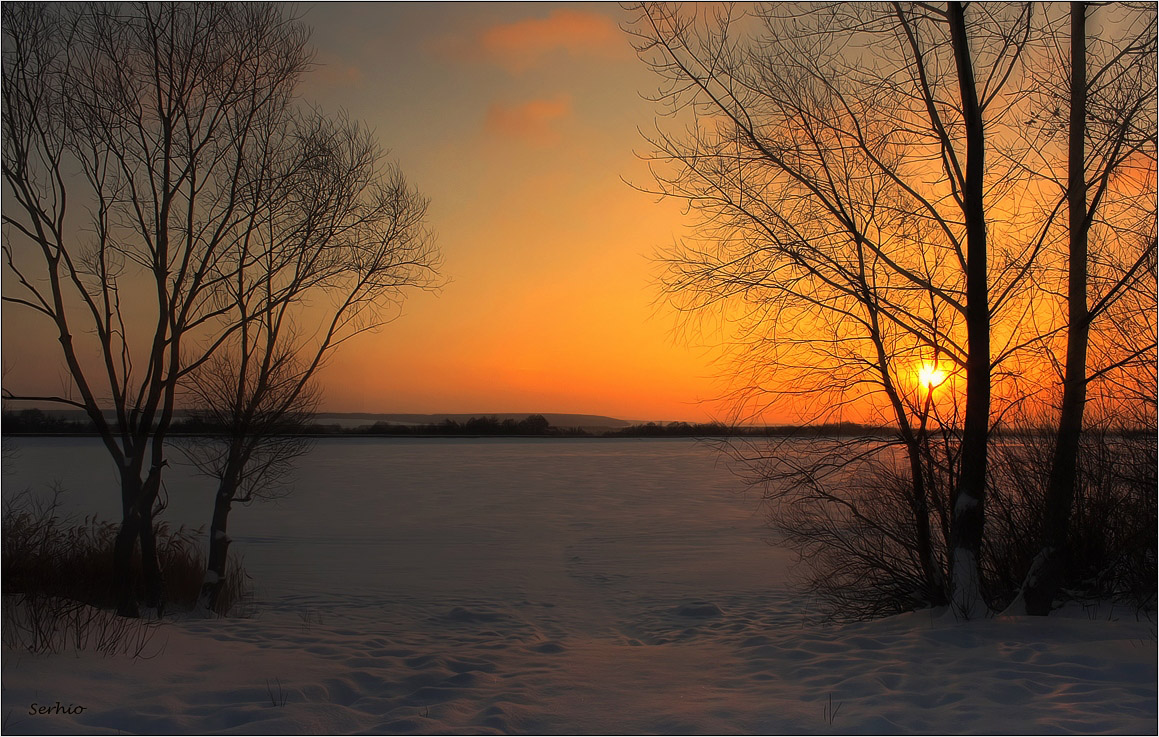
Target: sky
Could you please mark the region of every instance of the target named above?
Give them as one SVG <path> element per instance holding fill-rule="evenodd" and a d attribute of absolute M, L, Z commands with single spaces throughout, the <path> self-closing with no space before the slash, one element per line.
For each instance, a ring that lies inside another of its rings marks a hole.
<path fill-rule="evenodd" d="M 640 132 L 654 129 L 660 109 L 646 98 L 659 81 L 637 56 L 623 27 L 630 15 L 616 4 L 419 4 L 367 3 L 302 5 L 305 19 L 313 28 L 320 66 L 303 87 L 304 97 L 370 123 L 412 182 L 431 199 L 430 216 L 444 259 L 445 287 L 437 294 L 412 294 L 399 321 L 339 352 L 326 371 L 326 406 L 338 410 L 457 412 L 540 411 L 598 413 L 639 420 L 703 420 L 728 417 L 729 403 L 715 400 L 725 392 L 719 346 L 726 335 L 680 330 L 680 318 L 658 292 L 656 252 L 691 234 L 691 221 L 676 203 L 635 189 L 653 184 L 648 168 L 638 155 L 650 149 Z M 768 413 L 764 422 L 797 421 L 799 417 Z"/>
<path fill-rule="evenodd" d="M 397 320 L 347 342 L 332 354 L 319 377 L 323 411 L 438 414 L 587 413 L 638 421 L 750 420 L 774 423 L 861 418 L 847 408 L 860 401 L 871 415 L 879 408 L 813 358 L 780 361 L 776 376 L 764 370 L 779 359 L 762 356 L 763 342 L 746 343 L 738 328 L 743 312 L 682 317 L 660 292 L 658 254 L 693 234 L 693 220 L 676 200 L 662 200 L 646 191 L 655 184 L 644 157 L 651 149 L 643 134 L 655 129 L 663 111 L 648 98 L 660 81 L 636 55 L 625 30 L 631 13 L 611 3 L 304 3 L 287 6 L 311 28 L 316 63 L 298 88 L 303 103 L 363 122 L 416 189 L 429 200 L 428 221 L 442 256 L 439 289 L 409 292 Z M 12 305 L 3 311 L 4 388 L 28 397 L 68 392 L 66 374 L 52 325 Z M 794 389 L 794 369 L 821 376 L 824 391 L 755 415 L 735 416 L 727 388 Z M 761 374 L 731 376 L 724 355 L 732 338 L 753 349 L 746 365 Z M 787 324 L 804 345 L 829 339 L 826 325 L 799 318 Z M 897 369 L 917 392 L 924 353 L 912 351 Z M 1014 317 L 992 328 L 1000 349 L 1007 328 L 1025 322 Z M 952 376 L 940 394 L 949 402 L 960 394 Z M 774 354 L 786 343 L 781 331 L 767 345 Z M 151 319 L 142 311 L 129 314 L 129 323 Z M 861 364 L 846 360 L 840 366 L 855 372 Z M 16 278 L 5 270 L 6 295 Z M 996 220 L 990 239 L 1002 240 Z M 1012 188 L 1012 203 L 1027 192 Z M 1153 192 L 1151 167 L 1145 185 Z M 760 306 L 750 314 L 767 319 Z"/>
<path fill-rule="evenodd" d="M 712 399 L 720 393 L 710 352 L 681 339 L 675 314 L 660 301 L 653 254 L 679 237 L 686 226 L 678 206 L 632 188 L 651 184 L 647 168 L 637 156 L 646 146 L 637 129 L 652 127 L 656 107 L 641 96 L 656 86 L 620 26 L 628 15 L 614 4 L 326 4 L 302 5 L 320 65 L 303 84 L 302 94 L 328 111 L 342 109 L 371 126 L 412 184 L 430 199 L 429 215 L 443 258 L 444 287 L 434 294 L 412 293 L 399 320 L 339 351 L 325 370 L 326 408 L 338 411 L 437 412 L 578 412 L 648 420 L 705 420 L 724 412 Z"/>
<path fill-rule="evenodd" d="M 398 320 L 341 346 L 322 371 L 323 410 L 398 413 L 562 412 L 599 414 L 634 420 L 703 421 L 726 416 L 713 351 L 680 330 L 681 321 L 658 293 L 655 254 L 685 234 L 688 224 L 679 206 L 633 188 L 652 184 L 646 164 L 636 155 L 647 149 L 639 131 L 653 127 L 658 111 L 642 94 L 654 90 L 657 81 L 637 57 L 622 26 L 628 15 L 616 4 L 463 3 L 308 3 L 292 6 L 312 29 L 317 64 L 300 85 L 302 99 L 330 113 L 344 112 L 368 125 L 413 186 L 430 200 L 429 221 L 442 255 L 443 286 L 435 292 L 410 292 Z M 39 330 L 11 308 L 5 311 L 4 386 L 28 392 L 57 392 L 65 374 L 51 331 Z"/>

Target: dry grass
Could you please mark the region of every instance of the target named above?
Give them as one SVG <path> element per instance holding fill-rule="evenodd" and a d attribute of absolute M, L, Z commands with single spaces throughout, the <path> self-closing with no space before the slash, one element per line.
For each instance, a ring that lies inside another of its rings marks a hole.
<path fill-rule="evenodd" d="M 3 550 L 2 577 L 6 606 L 12 601 L 23 610 L 33 640 L 44 646 L 51 623 L 73 630 L 101 619 L 90 610 L 115 609 L 112 552 L 118 524 L 89 517 L 79 520 L 62 512 L 62 490 L 56 489 L 47 499 L 25 492 L 5 503 L 3 514 Z M 180 527 L 175 530 L 163 523 L 157 527 L 157 550 L 163 577 L 166 608 L 192 611 L 197 605 L 206 566 L 203 530 Z M 248 577 L 235 558 L 230 564 L 227 587 L 223 592 L 217 613 L 223 615 L 249 607 Z M 135 581 L 141 582 L 139 553 L 134 557 Z"/>

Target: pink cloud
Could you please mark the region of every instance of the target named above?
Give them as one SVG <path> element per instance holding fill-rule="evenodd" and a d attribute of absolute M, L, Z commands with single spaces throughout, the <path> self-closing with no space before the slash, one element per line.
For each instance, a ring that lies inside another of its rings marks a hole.
<path fill-rule="evenodd" d="M 438 41 L 438 47 L 454 55 L 468 58 L 482 58 L 514 72 L 521 72 L 537 64 L 545 56 L 560 49 L 573 56 L 591 56 L 603 58 L 623 58 L 629 56 L 630 47 L 611 18 L 597 14 L 564 9 L 558 9 L 545 18 L 533 18 L 494 26 L 484 29 L 471 39 L 444 37 Z"/>
<path fill-rule="evenodd" d="M 514 105 L 495 103 L 489 106 L 486 116 L 485 127 L 488 134 L 501 137 L 518 139 L 540 145 L 549 145 L 560 141 L 560 134 L 554 127 L 554 123 L 571 115 L 572 105 L 570 96 L 560 95 L 549 99 L 537 99 Z"/>

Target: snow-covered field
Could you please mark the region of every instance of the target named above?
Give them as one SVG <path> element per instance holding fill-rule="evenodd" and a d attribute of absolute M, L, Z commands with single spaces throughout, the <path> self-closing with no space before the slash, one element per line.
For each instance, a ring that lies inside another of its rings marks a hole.
<path fill-rule="evenodd" d="M 3 652 L 3 732 L 8 733 L 868 733 L 1157 733 L 1156 628 L 1127 611 L 1074 611 L 1067 617 L 960 622 L 926 613 L 849 626 L 824 626 L 813 620 L 811 602 L 792 590 L 790 556 L 770 542 L 757 499 L 746 495 L 709 449 L 687 440 L 459 440 L 324 439 L 303 462 L 294 494 L 278 502 L 235 510 L 230 529 L 256 585 L 257 612 L 248 619 L 176 618 L 159 627 L 150 645 L 151 659 L 107 658 L 88 653 L 41 656 Z M 4 494 L 60 480 L 74 510 L 115 518 L 117 503 L 112 464 L 94 439 L 18 439 L 5 463 Z M 203 524 L 212 504 L 207 483 L 174 467 L 167 480 L 169 522 Z M 59 702 L 74 713 L 29 714 L 30 709 Z"/>

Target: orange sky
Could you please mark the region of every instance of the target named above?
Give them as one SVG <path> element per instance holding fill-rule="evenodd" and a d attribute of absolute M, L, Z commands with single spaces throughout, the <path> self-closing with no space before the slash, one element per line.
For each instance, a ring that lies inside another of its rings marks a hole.
<path fill-rule="evenodd" d="M 618 25 L 625 17 L 616 5 L 326 5 L 309 6 L 307 15 L 324 69 L 307 83 L 304 95 L 330 109 L 343 108 L 371 125 L 412 182 L 431 199 L 430 215 L 444 259 L 445 287 L 437 294 L 412 294 L 399 321 L 342 349 L 324 372 L 328 409 L 412 412 L 573 412 L 605 414 L 632 419 L 702 420 L 719 415 L 724 408 L 700 403 L 719 394 L 707 353 L 676 341 L 674 314 L 658 305 L 650 254 L 680 235 L 684 226 L 678 207 L 633 190 L 623 180 L 649 184 L 649 174 L 633 153 L 643 145 L 636 128 L 651 126 L 654 107 L 639 96 L 654 84 Z"/>
<path fill-rule="evenodd" d="M 724 415 L 725 406 L 707 401 L 720 394 L 710 352 L 677 340 L 675 314 L 658 300 L 651 254 L 684 234 L 679 206 L 633 190 L 624 180 L 646 185 L 652 180 L 634 152 L 645 148 L 636 128 L 651 128 L 655 106 L 639 97 L 655 84 L 618 25 L 627 18 L 617 5 L 330 3 L 298 6 L 312 29 L 319 65 L 301 88 L 303 99 L 366 122 L 414 186 L 430 199 L 430 224 L 437 234 L 446 285 L 437 294 L 411 293 L 399 320 L 343 345 L 323 371 L 324 410 L 340 411 L 460 413 L 565 412 L 605 414 L 628 419 L 704 421 Z M 4 386 L 28 393 L 61 391 L 63 372 L 57 344 L 46 328 L 16 308 L 4 309 Z"/>
<path fill-rule="evenodd" d="M 680 318 L 659 294 L 654 254 L 690 234 L 693 222 L 675 201 L 662 201 L 629 185 L 652 186 L 652 176 L 636 154 L 649 149 L 639 132 L 653 130 L 657 107 L 641 96 L 655 91 L 657 80 L 631 49 L 628 35 L 619 28 L 629 16 L 615 4 L 480 3 L 329 3 L 296 5 L 312 28 L 318 63 L 300 89 L 303 100 L 367 123 L 413 185 L 430 200 L 429 220 L 442 254 L 444 286 L 436 293 L 411 293 L 398 320 L 344 344 L 322 371 L 323 410 L 398 413 L 587 413 L 656 421 L 728 419 L 720 334 L 680 330 Z M 10 306 L 3 311 L 4 387 L 25 394 L 55 394 L 66 385 L 59 348 L 48 323 Z M 763 422 L 863 419 L 842 409 L 807 417 L 765 414 Z M 995 327 L 995 350 L 1012 341 L 1000 324 Z M 938 392 L 946 402 L 955 394 L 956 377 Z M 1144 177 L 1153 191 L 1154 169 Z M 919 364 L 910 376 L 915 390 Z"/>

